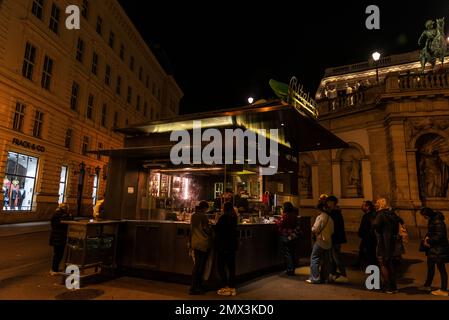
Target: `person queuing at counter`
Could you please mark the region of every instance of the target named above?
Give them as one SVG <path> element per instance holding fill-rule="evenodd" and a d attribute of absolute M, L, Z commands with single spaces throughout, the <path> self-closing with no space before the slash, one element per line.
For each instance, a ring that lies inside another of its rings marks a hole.
<path fill-rule="evenodd" d="M 191 227 L 189 247 L 193 252 L 194 266 L 192 272 L 192 283 L 188 294 L 195 295 L 206 293 L 202 285 L 202 280 L 211 246 L 212 230 L 210 226 L 208 217 L 206 213 L 207 213 L 209 206 L 206 201 L 201 201 L 191 217 Z"/>
<path fill-rule="evenodd" d="M 376 254 L 377 239 L 374 228 L 374 222 L 376 218 L 376 212 L 375 207 L 372 201 L 364 201 L 361 209 L 364 214 L 363 214 L 358 231 L 358 235 L 361 240 L 359 250 L 357 261 L 352 265 L 355 267 L 361 267 L 364 271 L 367 265 L 378 265 Z"/>
<path fill-rule="evenodd" d="M 400 261 L 402 244 L 399 240 L 399 231 L 400 225 L 404 223 L 401 218 L 396 215 L 392 209 L 388 205 L 386 198 L 381 198 L 376 201 L 376 207 L 377 215 L 374 223 L 377 239 L 377 246 L 376 251 L 382 278 L 382 284 L 386 293 L 397 293 L 397 285 L 396 278 L 398 261 Z"/>
<path fill-rule="evenodd" d="M 317 207 L 318 215 L 312 228 L 312 233 L 314 234 L 315 242 L 312 249 L 311 260 L 310 264 L 311 274 L 310 278 L 306 280 L 307 283 L 314 284 L 324 283 L 324 282 L 328 281 L 330 268 L 330 258 L 332 246 L 332 235 L 334 231 L 334 226 L 332 218 L 328 215 L 325 201 L 320 201 Z"/>
<path fill-rule="evenodd" d="M 326 198 L 327 211 L 329 215 L 332 219 L 334 224 L 334 231 L 332 235 L 332 253 L 331 270 L 330 281 L 333 281 L 345 283 L 348 282 L 345 265 L 342 258 L 341 249 L 342 244 L 347 243 L 345 231 L 344 219 L 340 208 L 337 206 L 338 202 L 338 198 L 334 196 L 330 196 Z"/>
<path fill-rule="evenodd" d="M 215 233 L 216 239 L 217 261 L 217 268 L 222 281 L 223 287 L 217 291 L 217 294 L 223 296 L 234 296 L 237 294 L 235 277 L 236 271 L 236 252 L 238 248 L 238 233 L 237 228 L 238 220 L 237 215 L 231 202 L 226 202 L 224 205 L 224 213 L 221 215 L 216 224 Z"/>
<path fill-rule="evenodd" d="M 286 266 L 286 273 L 289 277 L 295 275 L 295 268 L 298 266 L 297 249 L 299 237 L 299 229 L 298 212 L 294 207 L 291 202 L 285 202 L 283 206 L 283 214 L 282 218 L 278 222 L 278 228 L 280 235 L 281 242 Z"/>
<path fill-rule="evenodd" d="M 51 229 L 49 243 L 53 248 L 53 253 L 52 266 L 49 274 L 53 276 L 59 274 L 59 267 L 64 255 L 67 237 L 67 232 L 68 226 L 61 221 L 69 220 L 73 220 L 73 218 L 69 211 L 68 205 L 65 203 L 61 203 L 55 211 L 51 219 Z"/>

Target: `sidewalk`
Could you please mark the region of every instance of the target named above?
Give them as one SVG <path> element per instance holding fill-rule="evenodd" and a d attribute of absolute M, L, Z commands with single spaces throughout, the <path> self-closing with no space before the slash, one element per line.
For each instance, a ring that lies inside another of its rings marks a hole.
<path fill-rule="evenodd" d="M 0 225 L 0 237 L 6 237 L 27 234 L 41 232 L 46 232 L 50 231 L 50 221 L 45 221 L 43 222 L 32 222 L 26 223 L 10 224 Z"/>

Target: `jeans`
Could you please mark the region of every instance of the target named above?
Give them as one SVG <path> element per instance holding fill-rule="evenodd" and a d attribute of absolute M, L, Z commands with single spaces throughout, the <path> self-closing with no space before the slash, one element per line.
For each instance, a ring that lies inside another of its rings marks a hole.
<path fill-rule="evenodd" d="M 223 283 L 223 286 L 226 287 L 235 288 L 236 283 L 235 279 L 236 265 L 236 251 L 224 251 L 218 250 L 217 255 L 217 265 L 218 271 Z M 228 276 L 226 272 L 226 268 L 230 275 Z"/>
<path fill-rule="evenodd" d="M 311 271 L 311 280 L 315 282 L 323 282 L 328 280 L 330 268 L 330 261 L 331 249 L 327 250 L 322 248 L 316 243 L 315 243 L 312 250 L 310 267 Z"/>
<path fill-rule="evenodd" d="M 209 252 L 202 251 L 198 250 L 194 250 L 194 255 L 195 261 L 194 266 L 192 272 L 192 280 L 191 291 L 200 291 L 202 288 L 202 280 L 206 265 L 206 264 L 208 257 Z"/>
<path fill-rule="evenodd" d="M 384 289 L 391 291 L 393 291 L 397 290 L 396 277 L 396 263 L 395 258 L 378 257 L 379 264 L 382 278 L 384 287 Z"/>
<path fill-rule="evenodd" d="M 427 260 L 427 278 L 425 284 L 425 286 L 431 286 L 435 273 L 435 265 L 436 265 L 440 273 L 441 282 L 441 286 L 440 289 L 444 291 L 447 291 L 447 287 L 448 277 L 447 272 L 445 266 L 445 264 L 440 262 L 435 262 L 434 260 L 428 259 Z"/>
<path fill-rule="evenodd" d="M 281 240 L 283 251 L 284 258 L 286 266 L 287 272 L 294 272 L 295 269 L 297 265 L 298 261 L 296 253 L 297 245 L 298 244 L 297 239 L 292 240 L 288 241 L 287 237 L 283 236 L 282 235 Z"/>
<path fill-rule="evenodd" d="M 58 245 L 53 247 L 54 255 L 53 253 L 52 267 L 52 271 L 57 272 L 59 272 L 59 267 L 64 255 L 65 245 Z"/>
<path fill-rule="evenodd" d="M 331 274 L 336 275 L 337 275 L 337 270 L 341 276 L 347 277 L 346 276 L 346 269 L 344 264 L 342 260 L 341 251 L 341 244 L 333 244 L 332 247 L 332 257 L 331 270 Z"/>

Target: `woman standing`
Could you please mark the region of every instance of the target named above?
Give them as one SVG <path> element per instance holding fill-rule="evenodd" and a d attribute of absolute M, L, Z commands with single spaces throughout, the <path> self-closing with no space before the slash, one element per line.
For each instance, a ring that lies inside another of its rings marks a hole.
<path fill-rule="evenodd" d="M 236 252 L 238 248 L 237 216 L 237 215 L 231 202 L 226 202 L 224 205 L 224 214 L 221 215 L 216 225 L 217 265 L 219 273 L 223 283 L 223 288 L 217 291 L 217 294 L 224 296 L 235 296 L 236 294 L 235 272 L 236 258 Z M 229 275 L 225 272 L 228 271 Z"/>
<path fill-rule="evenodd" d="M 296 211 L 294 207 L 291 202 L 285 202 L 283 206 L 283 215 L 281 219 L 278 223 L 278 228 L 280 235 L 287 270 L 286 271 L 287 276 L 293 276 L 295 273 L 295 269 L 298 262 L 297 260 L 296 253 L 298 242 L 297 231 L 298 225 L 298 216 Z"/>
<path fill-rule="evenodd" d="M 441 285 L 439 290 L 431 291 L 432 295 L 443 296 L 448 296 L 447 285 L 448 278 L 445 265 L 449 260 L 449 245 L 444 217 L 442 213 L 425 207 L 420 212 L 423 217 L 428 220 L 428 232 L 423 241 L 422 242 L 422 250 L 426 252 L 427 260 L 427 266 L 428 268 L 426 281 L 423 288 L 430 291 L 435 272 L 435 264 L 440 272 Z"/>

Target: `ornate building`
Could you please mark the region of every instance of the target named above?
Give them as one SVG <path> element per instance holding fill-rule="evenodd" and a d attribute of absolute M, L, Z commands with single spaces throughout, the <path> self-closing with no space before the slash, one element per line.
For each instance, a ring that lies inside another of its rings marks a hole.
<path fill-rule="evenodd" d="M 438 64 L 433 71 L 427 69 L 423 75 L 419 61 L 419 51 L 381 58 L 377 63 L 372 61 L 334 68 L 327 69 L 316 94 L 320 113 L 319 122 L 349 144 L 350 148 L 338 150 L 312 152 L 301 155 L 301 208 L 311 215 L 321 193 L 334 194 L 340 199 L 348 230 L 357 231 L 362 213 L 360 209 L 363 200 L 375 200 L 379 197 L 386 197 L 411 230 L 416 232 L 418 226 L 425 226 L 425 222 L 419 214 L 419 208 L 425 205 L 449 214 L 449 69 Z"/>
<path fill-rule="evenodd" d="M 0 112 L 2 116 L 0 124 L 0 174 L 2 185 L 0 196 L 0 223 L 47 220 L 59 202 L 68 202 L 72 210 L 76 211 L 79 206 L 82 214 L 90 214 L 96 198 L 104 192 L 108 159 L 89 152 L 91 150 L 123 148 L 123 136 L 113 130 L 138 122 L 177 115 L 179 102 L 183 94 L 173 78 L 161 65 L 116 0 L 1 0 L 0 5 Z M 81 11 L 81 30 L 70 30 L 66 28 L 66 6 L 77 4 Z"/>

